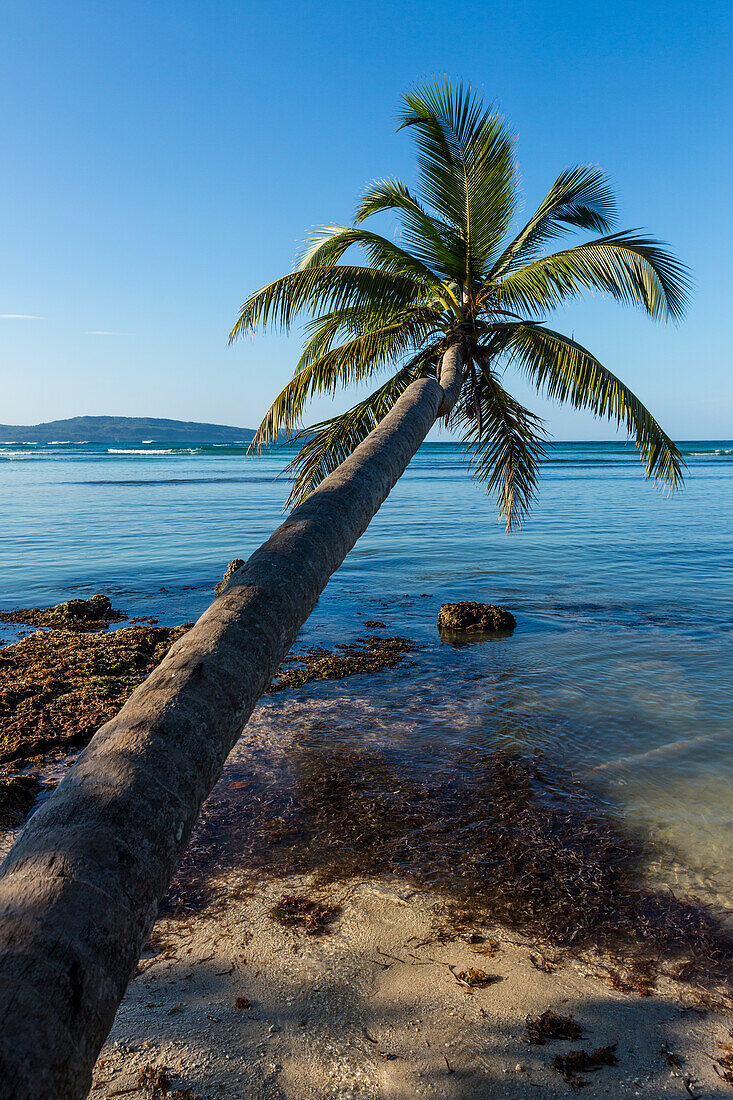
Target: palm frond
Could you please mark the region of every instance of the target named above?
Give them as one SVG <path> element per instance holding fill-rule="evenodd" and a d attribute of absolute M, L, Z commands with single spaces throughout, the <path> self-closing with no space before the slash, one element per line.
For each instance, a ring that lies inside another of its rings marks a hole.
<path fill-rule="evenodd" d="M 623 232 L 610 235 L 543 257 L 513 271 L 487 287 L 480 302 L 487 307 L 493 302 L 507 308 L 532 314 L 543 313 L 589 289 L 608 294 L 620 302 L 642 308 L 655 319 L 681 319 L 686 306 L 690 287 L 688 271 L 660 242 L 633 232 Z"/>
<path fill-rule="evenodd" d="M 463 427 L 462 439 L 470 456 L 469 462 L 476 479 L 486 483 L 487 492 L 495 493 L 499 513 L 506 521 L 507 531 L 520 526 L 529 511 L 536 492 L 541 463 L 546 453 L 545 447 L 547 439 L 542 419 L 528 410 L 505 390 L 486 363 L 479 361 L 478 370 L 474 371 L 451 420 L 452 425 Z"/>
<path fill-rule="evenodd" d="M 577 166 L 564 170 L 556 179 L 547 195 L 532 217 L 498 259 L 489 275 L 489 279 L 497 278 L 511 266 L 531 259 L 541 244 L 573 228 L 605 233 L 611 230 L 616 211 L 615 199 L 608 178 L 594 166 Z"/>
<path fill-rule="evenodd" d="M 303 430 L 299 434 L 307 440 L 299 453 L 285 469 L 294 476 L 293 486 L 286 505 L 287 509 L 298 504 L 308 496 L 326 476 L 338 467 L 369 434 L 390 410 L 401 395 L 413 381 L 434 372 L 439 350 L 435 348 L 425 350 L 404 366 L 368 397 L 344 413 Z"/>
<path fill-rule="evenodd" d="M 458 311 L 459 304 L 435 272 L 425 263 L 383 236 L 360 227 L 336 226 L 324 226 L 318 234 L 311 238 L 299 264 L 300 271 L 315 267 L 335 265 L 350 247 L 359 246 L 365 253 L 372 268 L 413 278 L 424 287 L 425 291 L 440 299 L 448 311 Z"/>
<path fill-rule="evenodd" d="M 679 487 L 683 479 L 684 460 L 679 450 L 638 397 L 615 375 L 601 364 L 586 348 L 565 336 L 542 326 L 528 324 L 515 326 L 505 346 L 511 350 L 513 364 L 518 365 L 538 388 L 548 396 L 561 402 L 568 402 L 576 408 L 589 410 L 596 416 L 608 418 L 626 427 L 646 465 L 646 476 L 665 482 L 672 489 Z"/>
<path fill-rule="evenodd" d="M 465 255 L 463 243 L 457 235 L 455 228 L 428 213 L 413 193 L 400 180 L 384 179 L 369 186 L 356 208 L 355 223 L 360 224 L 373 215 L 387 211 L 395 211 L 399 214 L 404 242 L 412 254 L 446 279 L 459 280 L 463 271 Z"/>
<path fill-rule="evenodd" d="M 465 244 L 465 263 L 463 277 L 469 285 L 484 272 L 489 258 L 509 226 L 515 205 L 514 138 L 504 122 L 491 107 L 485 108 L 480 99 L 472 94 L 470 88 L 460 83 L 454 88 L 445 80 L 421 87 L 405 96 L 400 128 L 408 126 L 415 130 L 422 189 L 429 202 L 449 224 L 454 225 Z"/>
<path fill-rule="evenodd" d="M 360 308 L 342 309 L 322 314 L 304 324 L 306 341 L 293 373 L 295 375 L 331 350 L 336 343 L 364 335 L 371 331 L 391 329 L 394 325 L 402 325 L 410 329 L 413 340 L 429 340 L 445 322 L 445 314 L 438 303 L 435 307 L 418 305 L 396 310 L 384 305 L 369 312 Z"/>
<path fill-rule="evenodd" d="M 273 402 L 260 425 L 250 446 L 254 449 L 276 441 L 281 432 L 290 432 L 299 427 L 304 409 L 308 401 L 319 392 L 335 392 L 338 387 L 363 381 L 406 352 L 413 352 L 424 337 L 424 326 L 414 327 L 400 319 L 383 327 L 368 327 L 359 335 L 309 361 L 298 371 Z"/>
<path fill-rule="evenodd" d="M 326 308 L 332 311 L 340 308 L 361 307 L 368 311 L 378 309 L 380 304 L 394 309 L 429 298 L 431 292 L 411 276 L 365 267 L 341 265 L 326 265 L 293 272 L 269 284 L 247 299 L 240 309 L 238 318 L 228 338 L 231 342 L 262 325 L 271 325 L 288 329 L 294 318 L 303 311 L 315 317 Z"/>

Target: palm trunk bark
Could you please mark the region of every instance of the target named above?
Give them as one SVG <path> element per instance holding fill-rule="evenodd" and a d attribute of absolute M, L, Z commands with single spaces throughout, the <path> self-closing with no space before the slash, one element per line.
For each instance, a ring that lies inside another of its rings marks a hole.
<path fill-rule="evenodd" d="M 457 346 L 446 351 L 439 378 L 413 382 L 366 441 L 285 521 L 232 579 L 225 590 L 109 723 L 100 729 L 67 777 L 27 824 L 0 869 L 0 1096 L 21 1100 L 82 1100 L 90 1088 L 93 1066 L 202 805 L 258 700 L 315 605 L 328 580 L 362 534 L 439 416 L 449 412 L 461 387 L 464 353 Z"/>

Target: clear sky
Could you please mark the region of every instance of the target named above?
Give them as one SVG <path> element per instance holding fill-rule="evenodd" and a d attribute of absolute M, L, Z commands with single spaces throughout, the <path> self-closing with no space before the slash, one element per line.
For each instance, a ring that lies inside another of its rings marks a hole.
<path fill-rule="evenodd" d="M 414 180 L 410 139 L 393 122 L 401 91 L 435 73 L 462 77 L 499 105 L 518 133 L 522 188 L 528 205 L 537 205 L 560 169 L 574 163 L 599 163 L 616 181 L 624 227 L 646 227 L 671 244 L 694 271 L 697 292 L 682 327 L 659 326 L 604 299 L 575 305 L 553 318 L 631 384 L 676 438 L 733 437 L 731 222 L 733 15 L 724 0 L 702 4 L 672 0 L 481 2 L 337 0 L 256 3 L 239 0 L 4 0 L 0 47 L 2 239 L 0 255 L 1 423 L 27 423 L 80 414 L 151 415 L 253 426 L 294 368 L 298 339 L 267 335 L 228 348 L 226 338 L 244 296 L 290 267 L 300 242 L 314 225 L 348 220 L 363 185 L 386 174 Z M 608 425 L 535 401 L 558 438 L 608 438 Z"/>

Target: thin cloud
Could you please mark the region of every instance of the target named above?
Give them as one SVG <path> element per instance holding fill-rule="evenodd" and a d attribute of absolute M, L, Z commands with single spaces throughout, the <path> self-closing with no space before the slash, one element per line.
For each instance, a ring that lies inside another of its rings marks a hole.
<path fill-rule="evenodd" d="M 131 335 L 125 332 L 119 332 L 99 330 L 89 331 L 85 333 L 86 335 L 99 336 L 104 336 L 123 337 Z"/>
<path fill-rule="evenodd" d="M 36 320 L 44 320 L 47 318 L 36 315 L 5 313 L 0 315 L 0 319 Z"/>

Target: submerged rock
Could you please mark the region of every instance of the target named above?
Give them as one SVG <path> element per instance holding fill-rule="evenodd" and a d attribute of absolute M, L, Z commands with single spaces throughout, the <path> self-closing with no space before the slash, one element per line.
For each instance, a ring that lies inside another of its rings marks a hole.
<path fill-rule="evenodd" d="M 492 632 L 511 630 L 517 625 L 513 615 L 505 609 L 497 606 L 471 601 L 462 601 L 455 603 L 448 603 L 441 606 L 438 618 L 438 630 L 449 632 Z"/>
<path fill-rule="evenodd" d="M 113 622 L 123 621 L 127 618 L 125 614 L 114 609 L 108 597 L 98 593 L 88 599 L 72 599 L 48 608 L 27 608 L 0 612 L 0 621 L 23 623 L 44 627 L 77 631 L 87 631 L 101 629 Z"/>
<path fill-rule="evenodd" d="M 229 564 L 221 581 L 217 583 L 214 587 L 215 592 L 217 596 L 223 592 L 228 582 L 231 578 L 240 568 L 246 564 L 244 560 L 239 558 L 234 558 Z"/>
<path fill-rule="evenodd" d="M 338 644 L 333 652 L 321 647 L 313 647 L 302 653 L 291 654 L 286 657 L 275 678 L 267 690 L 271 693 L 291 688 L 297 688 L 315 680 L 338 679 L 358 674 L 372 673 L 395 667 L 401 663 L 407 655 L 419 648 L 418 644 L 399 636 L 383 638 L 378 636 L 368 636 L 347 644 Z"/>

